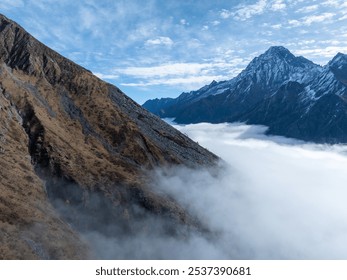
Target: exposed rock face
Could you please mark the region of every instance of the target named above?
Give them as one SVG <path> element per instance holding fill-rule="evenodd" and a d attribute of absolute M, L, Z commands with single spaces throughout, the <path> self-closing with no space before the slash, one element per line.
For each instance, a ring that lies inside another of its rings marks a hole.
<path fill-rule="evenodd" d="M 165 98 L 147 101 L 143 106 L 161 117 L 174 117 L 177 123 L 187 123 L 210 122 L 214 123 L 227 122 L 246 122 L 250 124 L 261 124 L 269 127 L 268 133 L 280 135 L 321 143 L 347 143 L 347 55 L 339 53 L 324 68 L 302 57 L 296 57 L 283 47 L 278 46 L 269 48 L 265 53 L 253 59 L 249 65 L 236 77 L 228 81 L 214 82 L 196 91 L 188 93 L 183 93 L 176 99 Z"/>
<path fill-rule="evenodd" d="M 132 206 L 134 204 L 143 209 L 162 216 L 166 215 L 176 222 L 190 223 L 191 219 L 176 203 L 153 193 L 146 187 L 149 183 L 145 171 L 156 167 L 182 164 L 192 167 L 212 165 L 218 160 L 216 156 L 201 147 L 157 117 L 148 112 L 125 95 L 117 88 L 100 80 L 90 72 L 72 62 L 40 43 L 15 23 L 5 17 L 0 15 L 0 226 L 0 258 L 30 259 L 35 258 L 88 258 L 88 250 L 75 232 L 59 215 L 50 202 L 64 210 L 59 214 L 77 229 L 88 229 L 98 223 L 119 223 L 131 228 L 131 220 L 136 214 Z M 80 219 L 81 215 L 88 216 L 86 220 Z"/>

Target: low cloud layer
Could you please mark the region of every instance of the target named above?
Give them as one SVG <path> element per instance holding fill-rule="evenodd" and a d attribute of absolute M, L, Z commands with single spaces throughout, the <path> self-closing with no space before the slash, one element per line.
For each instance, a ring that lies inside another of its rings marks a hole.
<path fill-rule="evenodd" d="M 345 185 L 347 181 L 347 146 L 329 146 L 309 144 L 281 137 L 270 137 L 264 136 L 265 127 L 227 124 L 198 124 L 176 127 L 219 156 L 226 162 L 218 175 L 202 170 L 194 171 L 180 168 L 168 173 L 158 170 L 153 173 L 155 191 L 173 197 L 194 216 L 209 230 L 210 234 L 187 232 L 182 240 L 162 234 L 159 229 L 155 235 L 145 235 L 112 239 L 92 234 L 87 236 L 94 244 L 100 257 L 112 258 L 189 259 L 347 259 L 347 209 L 346 205 L 347 189 Z M 149 223 L 159 228 L 160 222 L 151 217 Z"/>

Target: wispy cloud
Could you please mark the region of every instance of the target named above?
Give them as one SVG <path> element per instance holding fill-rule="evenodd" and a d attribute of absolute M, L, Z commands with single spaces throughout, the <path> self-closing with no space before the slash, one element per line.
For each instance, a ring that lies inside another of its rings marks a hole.
<path fill-rule="evenodd" d="M 338 7 L 345 1 L 341 0 L 343 1 L 339 0 L 326 0 L 321 3 L 323 6 L 327 6 Z"/>
<path fill-rule="evenodd" d="M 203 70 L 211 67 L 211 65 L 207 63 L 172 63 L 170 64 L 162 65 L 158 66 L 146 67 L 129 67 L 121 69 L 115 69 L 115 73 L 116 72 L 123 74 L 128 75 L 145 78 L 156 76 L 158 77 L 162 77 L 170 75 L 195 75 L 199 74 Z"/>
<path fill-rule="evenodd" d="M 309 13 L 315 11 L 319 8 L 319 5 L 312 5 L 308 6 L 305 6 L 301 8 L 300 8 L 295 12 L 304 13 Z"/>
<path fill-rule="evenodd" d="M 223 19 L 227 19 L 230 17 L 234 18 L 234 19 L 243 21 L 248 19 L 256 15 L 262 14 L 264 12 L 267 5 L 267 0 L 257 0 L 259 1 L 254 4 L 244 5 L 237 6 L 239 7 L 234 10 L 222 9 L 220 12 L 220 17 Z M 283 4 L 285 8 L 285 4 L 280 0 L 274 2 L 272 6 L 275 10 L 278 9 L 282 9 Z"/>
<path fill-rule="evenodd" d="M 299 50 L 298 49 L 295 53 L 299 55 L 315 57 L 320 57 L 324 56 L 332 58 L 334 56 L 339 52 L 346 53 L 347 53 L 347 42 L 345 42 L 344 46 L 343 44 L 339 46 L 330 46 L 318 48 L 311 48 Z M 342 43 L 340 42 L 339 42 L 340 44 Z"/>
<path fill-rule="evenodd" d="M 194 76 L 180 77 L 172 78 L 170 77 L 158 79 L 149 79 L 145 82 L 125 83 L 121 83 L 122 86 L 140 87 L 144 87 L 162 85 L 171 85 L 173 86 L 184 85 L 188 86 L 185 88 L 192 90 L 210 83 L 214 80 L 219 80 L 217 81 L 226 80 L 230 78 L 231 77 L 219 75 L 206 75 L 204 76 L 200 75 L 198 76 Z"/>
<path fill-rule="evenodd" d="M 333 13 L 324 13 L 320 15 L 314 15 L 305 17 L 303 20 L 304 25 L 311 25 L 313 23 L 326 21 L 331 19 L 336 15 Z"/>
<path fill-rule="evenodd" d="M 236 66 L 244 60 L 236 58 L 231 60 L 228 62 L 215 60 L 215 62 L 203 63 L 174 63 L 162 65 L 146 67 L 129 67 L 118 69 L 114 69 L 111 74 L 96 73 L 100 78 L 111 79 L 116 79 L 120 76 L 124 76 L 131 77 L 132 82 L 121 82 L 121 85 L 131 87 L 145 87 L 161 85 L 165 85 L 180 86 L 184 85 L 188 89 L 192 89 L 197 88 L 209 83 L 213 80 L 220 81 L 230 79 L 242 70 Z M 223 68 L 224 75 L 219 74 Z"/>
<path fill-rule="evenodd" d="M 95 72 L 96 73 L 92 73 L 101 79 L 106 80 L 106 79 L 111 80 L 115 80 L 119 78 L 119 75 L 113 74 L 106 74 Z"/>
<path fill-rule="evenodd" d="M 82 28 L 90 30 L 91 29 L 94 27 L 95 27 L 96 23 L 98 20 L 98 16 L 96 13 L 96 11 L 89 8 L 89 9 L 85 7 L 82 7 L 79 12 L 81 21 L 81 24 Z"/>
<path fill-rule="evenodd" d="M 262 14 L 265 10 L 267 4 L 267 0 L 258 0 L 255 4 L 247 5 L 240 8 L 241 9 L 236 10 L 234 14 L 234 18 L 242 21 L 251 18 L 252 16 Z"/>
<path fill-rule="evenodd" d="M 226 9 L 222 9 L 220 12 L 220 16 L 222 19 L 226 19 L 233 15 L 234 14 L 230 11 Z"/>
<path fill-rule="evenodd" d="M 283 24 L 277 24 L 270 26 L 274 29 L 281 29 L 282 25 Z"/>
<path fill-rule="evenodd" d="M 189 25 L 189 21 L 188 23 L 186 19 L 181 19 L 180 22 L 180 24 L 185 25 Z"/>
<path fill-rule="evenodd" d="M 345 15 L 341 16 L 343 17 L 338 18 L 339 21 L 346 20 L 347 18 L 347 14 Z"/>
<path fill-rule="evenodd" d="M 271 4 L 270 8 L 271 10 L 276 11 L 284 10 L 287 6 L 283 0 L 276 0 Z"/>
<path fill-rule="evenodd" d="M 323 13 L 319 15 L 306 16 L 298 20 L 294 19 L 295 20 L 289 20 L 288 23 L 293 26 L 295 27 L 302 26 L 309 26 L 313 24 L 314 23 L 319 23 L 328 21 L 332 19 L 336 14 L 332 13 Z"/>
<path fill-rule="evenodd" d="M 117 68 L 112 71 L 117 74 L 122 74 L 139 78 L 161 77 L 170 76 L 195 75 L 195 76 L 215 73 L 221 70 L 228 70 L 243 62 L 243 59 L 239 58 L 235 58 L 233 59 L 229 59 L 229 62 L 217 59 L 213 62 L 199 63 L 172 63 L 161 65 L 146 67 L 135 67 Z"/>
<path fill-rule="evenodd" d="M 146 46 L 160 45 L 169 46 L 169 47 L 173 45 L 174 43 L 171 38 L 167 37 L 163 37 L 161 36 L 154 39 L 148 39 L 145 43 Z"/>
<path fill-rule="evenodd" d="M 24 5 L 24 1 L 22 0 L 2 0 L 0 3 L 0 9 L 7 10 L 14 8 L 16 8 L 23 7 Z"/>

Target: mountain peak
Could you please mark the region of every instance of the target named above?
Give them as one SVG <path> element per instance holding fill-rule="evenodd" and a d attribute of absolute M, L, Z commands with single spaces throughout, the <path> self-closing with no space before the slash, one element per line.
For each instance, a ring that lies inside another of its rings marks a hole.
<path fill-rule="evenodd" d="M 297 57 L 290 52 L 289 50 L 282 46 L 272 46 L 264 53 L 252 60 L 245 70 L 241 72 L 239 79 L 244 80 L 247 75 L 250 83 L 254 83 L 255 82 L 261 85 L 275 85 L 274 90 L 285 81 L 292 80 L 302 83 L 306 83 L 320 72 L 320 67 L 312 62 L 302 57 Z"/>
<path fill-rule="evenodd" d="M 283 60 L 284 59 L 289 60 L 287 59 L 292 60 L 296 58 L 288 49 L 282 46 L 271 46 L 266 52 L 261 55 L 260 54 L 260 58 L 271 59 L 275 58 Z"/>
<path fill-rule="evenodd" d="M 344 56 L 345 58 L 346 54 L 339 52 L 338 52 L 335 57 L 339 57 Z"/>
<path fill-rule="evenodd" d="M 340 52 L 338 52 L 334 57 L 328 64 L 330 66 L 338 64 L 346 64 L 347 62 L 347 55 Z"/>
<path fill-rule="evenodd" d="M 210 86 L 213 86 L 217 84 L 217 82 L 218 81 L 214 80 L 210 83 Z"/>
<path fill-rule="evenodd" d="M 291 54 L 291 52 L 286 48 L 282 46 L 272 46 L 264 53 L 273 54 Z"/>
<path fill-rule="evenodd" d="M 267 60 L 278 59 L 282 60 L 291 61 L 297 60 L 297 57 L 290 52 L 287 48 L 280 46 L 272 46 L 264 53 L 259 56 L 259 58 Z"/>

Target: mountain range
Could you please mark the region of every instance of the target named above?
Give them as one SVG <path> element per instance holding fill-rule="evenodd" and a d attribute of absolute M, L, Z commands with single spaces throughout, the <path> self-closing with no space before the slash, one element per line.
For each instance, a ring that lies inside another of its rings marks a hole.
<path fill-rule="evenodd" d="M 178 224 L 197 227 L 198 222 L 173 200 L 152 191 L 149 171 L 157 168 L 183 165 L 191 168 L 215 166 L 219 159 L 215 155 L 200 146 L 156 116 L 147 111 L 128 97 L 116 87 L 101 80 L 88 71 L 39 42 L 20 26 L 4 16 L 0 15 L 0 239 L 0 259 L 73 259 L 96 258 L 80 234 L 84 232 L 97 232 L 112 236 L 116 234 L 112 226 L 124 234 L 156 231 L 143 224 L 134 226 L 134 222 L 150 215 L 167 220 L 167 231 L 174 231 Z"/>
<path fill-rule="evenodd" d="M 178 98 L 165 98 L 148 100 L 142 106 L 162 118 L 173 118 L 176 123 L 183 124 L 205 122 L 215 123 L 228 122 L 243 122 L 249 124 L 256 124 L 268 126 L 267 133 L 285 136 L 318 143 L 347 143 L 347 55 L 339 53 L 325 66 L 320 66 L 301 56 L 294 56 L 287 48 L 280 46 L 272 46 L 265 53 L 253 59 L 245 69 L 233 79 L 219 82 L 214 81 L 198 90 L 182 93 Z"/>

